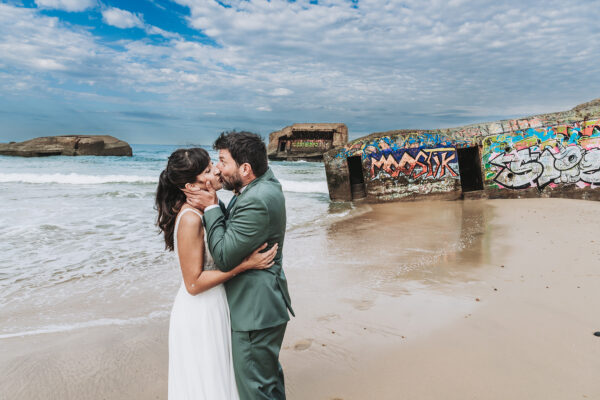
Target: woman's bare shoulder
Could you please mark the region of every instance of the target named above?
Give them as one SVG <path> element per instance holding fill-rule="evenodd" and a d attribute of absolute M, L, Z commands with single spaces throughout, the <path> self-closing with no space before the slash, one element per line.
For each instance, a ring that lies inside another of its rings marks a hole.
<path fill-rule="evenodd" d="M 180 224 L 182 228 L 186 227 L 191 228 L 197 228 L 202 227 L 202 220 L 201 216 L 196 212 L 200 212 L 189 205 L 185 204 L 181 209 L 179 213 L 180 217 Z M 191 212 L 183 212 L 187 209 L 194 210 Z"/>

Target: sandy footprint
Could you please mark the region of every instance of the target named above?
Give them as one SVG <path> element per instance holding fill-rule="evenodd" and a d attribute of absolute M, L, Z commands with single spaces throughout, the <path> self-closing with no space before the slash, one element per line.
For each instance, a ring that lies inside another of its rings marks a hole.
<path fill-rule="evenodd" d="M 360 311 L 365 311 L 370 309 L 374 305 L 375 301 L 371 299 L 364 298 L 362 299 L 343 299 L 344 302 L 349 303 L 356 309 Z"/>
<path fill-rule="evenodd" d="M 294 350 L 299 351 L 307 350 L 311 345 L 314 339 L 303 339 L 298 341 L 293 345 Z"/>
<path fill-rule="evenodd" d="M 340 315 L 334 313 L 330 313 L 319 317 L 318 316 L 317 321 L 321 322 L 326 321 L 331 321 L 335 320 L 340 319 Z"/>

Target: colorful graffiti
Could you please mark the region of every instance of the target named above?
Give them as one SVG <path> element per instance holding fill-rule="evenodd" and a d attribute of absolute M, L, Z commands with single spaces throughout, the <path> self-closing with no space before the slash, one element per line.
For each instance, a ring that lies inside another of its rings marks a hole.
<path fill-rule="evenodd" d="M 454 139 L 446 135 L 439 133 L 433 133 L 416 132 L 412 133 L 404 133 L 392 136 L 384 136 L 369 140 L 365 140 L 350 143 L 340 149 L 333 157 L 346 159 L 348 157 L 360 155 L 363 160 L 369 158 L 373 153 L 389 151 L 395 151 L 409 148 L 413 149 L 422 147 L 424 148 L 447 147 L 464 146 L 468 145 L 471 141 L 460 139 Z"/>
<path fill-rule="evenodd" d="M 326 147 L 331 144 L 331 140 L 312 139 L 314 140 L 295 140 L 291 142 L 291 147 L 296 148 L 322 148 Z"/>
<path fill-rule="evenodd" d="M 458 167 L 456 151 L 453 142 L 446 137 L 436 134 L 416 134 L 403 136 L 393 139 L 389 137 L 383 137 L 364 144 L 362 157 L 365 167 L 369 170 L 371 179 L 406 177 L 410 181 L 421 179 L 433 179 L 458 178 Z"/>
<path fill-rule="evenodd" d="M 520 189 L 535 187 L 542 191 L 546 186 L 553 187 L 563 184 L 575 184 L 580 187 L 592 186 L 596 187 L 600 186 L 600 120 L 578 122 L 574 124 L 540 128 L 531 128 L 516 132 L 511 135 L 500 135 L 488 137 L 483 141 L 483 159 L 485 170 L 485 179 L 488 184 L 499 188 Z"/>
<path fill-rule="evenodd" d="M 372 179 L 382 174 L 394 178 L 403 175 L 411 179 L 415 180 L 421 177 L 426 178 L 439 179 L 447 177 L 458 177 L 458 166 L 456 163 L 456 152 L 454 148 L 422 149 L 406 149 L 394 151 L 382 152 L 377 155 L 371 154 L 369 159 L 370 167 L 370 175 Z"/>

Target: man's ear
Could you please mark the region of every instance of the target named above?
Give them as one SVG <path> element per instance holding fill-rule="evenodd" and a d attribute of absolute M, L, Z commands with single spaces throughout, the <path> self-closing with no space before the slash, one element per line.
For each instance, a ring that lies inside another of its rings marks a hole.
<path fill-rule="evenodd" d="M 242 175 L 245 177 L 247 177 L 252 173 L 252 169 L 249 163 L 245 163 L 241 165 L 242 169 Z"/>

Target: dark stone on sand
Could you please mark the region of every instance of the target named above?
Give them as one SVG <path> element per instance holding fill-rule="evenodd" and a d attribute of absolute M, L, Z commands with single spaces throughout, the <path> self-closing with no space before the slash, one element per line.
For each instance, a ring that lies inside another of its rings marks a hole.
<path fill-rule="evenodd" d="M 594 336 L 600 337 L 600 331 L 598 331 L 594 333 Z"/>
<path fill-rule="evenodd" d="M 22 142 L 0 143 L 0 155 L 28 157 L 39 157 L 60 155 L 65 156 L 132 156 L 132 150 L 129 144 L 112 136 L 106 135 L 65 135 L 63 136 L 57 136 L 41 137 Z"/>

